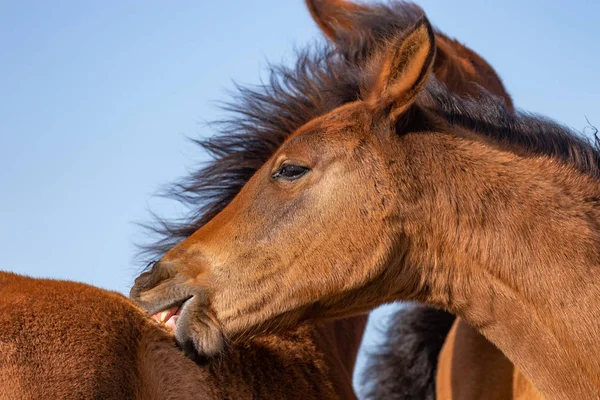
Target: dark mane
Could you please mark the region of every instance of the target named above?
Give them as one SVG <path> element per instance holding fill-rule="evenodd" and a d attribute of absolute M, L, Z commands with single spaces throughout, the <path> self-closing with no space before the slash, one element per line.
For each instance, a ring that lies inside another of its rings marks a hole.
<path fill-rule="evenodd" d="M 433 79 L 420 99 L 423 105 L 452 124 L 467 128 L 493 140 L 515 152 L 522 154 L 545 155 L 559 160 L 574 167 L 581 172 L 600 179 L 600 153 L 598 149 L 598 136 L 592 145 L 589 140 L 566 127 L 545 118 L 524 112 L 512 113 L 508 110 L 503 99 L 496 97 L 481 89 L 481 95 L 476 99 L 460 97 L 446 89 L 443 84 Z"/>
<path fill-rule="evenodd" d="M 230 119 L 213 123 L 218 134 L 207 140 L 193 140 L 211 156 L 212 160 L 166 190 L 162 195 L 182 203 L 191 211 L 187 218 L 171 221 L 156 218 L 155 225 L 143 225 L 158 238 L 154 243 L 140 246 L 142 258 L 156 259 L 201 227 L 228 204 L 256 171 L 262 166 L 288 136 L 307 122 L 344 104 L 358 99 L 360 95 L 361 73 L 373 56 L 392 38 L 405 30 L 423 15 L 422 9 L 412 3 L 395 2 L 388 5 L 370 5 L 368 12 L 361 12 L 351 16 L 363 28 L 358 36 L 355 31 L 340 35 L 335 47 L 328 45 L 317 45 L 299 52 L 295 67 L 273 66 L 269 67 L 270 77 L 268 83 L 253 87 L 236 87 L 237 95 L 223 108 L 231 114 Z"/>
<path fill-rule="evenodd" d="M 364 388 L 364 398 L 371 400 L 383 399 L 398 400 L 408 400 L 412 399 L 429 400 L 435 399 L 435 387 L 436 369 L 440 352 L 448 333 L 456 317 L 441 310 L 415 304 L 409 304 L 390 317 L 381 332 L 386 341 L 369 356 L 368 363 L 361 381 Z"/>
<path fill-rule="evenodd" d="M 143 256 L 152 259 L 160 256 L 197 230 L 225 207 L 258 169 L 262 166 L 288 136 L 307 122 L 344 104 L 360 98 L 361 88 L 370 62 L 390 43 L 392 38 L 400 34 L 424 13 L 419 7 L 411 3 L 396 2 L 389 5 L 370 5 L 369 10 L 352 16 L 363 29 L 339 36 L 335 47 L 328 45 L 317 45 L 299 52 L 294 67 L 271 66 L 269 82 L 253 87 L 236 86 L 237 92 L 232 101 L 224 106 L 232 118 L 213 123 L 218 134 L 207 140 L 193 141 L 213 157 L 211 161 L 165 191 L 162 195 L 182 202 L 190 211 L 188 217 L 180 220 L 168 221 L 157 218 L 156 225 L 145 225 L 158 236 L 156 242 L 141 247 Z M 586 139 L 557 124 L 544 119 L 523 113 L 515 115 L 507 110 L 504 100 L 483 91 L 477 100 L 462 98 L 446 89 L 444 85 L 432 79 L 421 99 L 423 103 L 448 121 L 474 130 L 516 151 L 555 157 L 594 177 L 600 177 L 600 154 Z"/>

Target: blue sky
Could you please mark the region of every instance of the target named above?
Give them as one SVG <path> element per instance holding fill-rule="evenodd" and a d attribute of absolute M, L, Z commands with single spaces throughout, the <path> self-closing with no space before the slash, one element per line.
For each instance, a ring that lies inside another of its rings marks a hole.
<path fill-rule="evenodd" d="M 171 182 L 205 157 L 185 139 L 212 134 L 204 124 L 221 116 L 214 102 L 228 99 L 227 90 L 232 88 L 232 81 L 257 84 L 268 60 L 276 63 L 293 61 L 293 47 L 300 47 L 320 37 L 301 0 L 226 1 L 83 1 L 0 0 L 0 248 L 2 252 L 0 268 L 30 275 L 77 280 L 126 293 L 138 268 L 133 262 L 134 242 L 143 240 L 143 233 L 133 222 L 149 220 L 149 208 L 162 216 L 178 216 L 183 210 L 177 205 L 151 196 L 161 185 Z M 547 115 L 580 131 L 587 125 L 585 117 L 600 127 L 600 92 L 597 17 L 600 13 L 600 2 L 577 0 L 568 1 L 440 1 L 420 1 L 434 25 L 482 54 L 498 71 L 519 108 Z"/>

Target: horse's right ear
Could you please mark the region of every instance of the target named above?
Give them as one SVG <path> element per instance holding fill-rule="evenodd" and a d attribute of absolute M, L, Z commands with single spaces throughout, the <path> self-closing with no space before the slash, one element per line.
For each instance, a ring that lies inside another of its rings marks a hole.
<path fill-rule="evenodd" d="M 428 20 L 424 16 L 404 34 L 387 45 L 387 50 L 377 64 L 373 82 L 365 99 L 372 108 L 388 113 L 390 118 L 394 120 L 412 105 L 418 94 L 426 82 L 433 66 L 436 48 L 434 32 Z"/>
<path fill-rule="evenodd" d="M 339 32 L 352 29 L 353 23 L 352 15 L 360 11 L 364 11 L 366 8 L 357 4 L 342 0 L 306 0 L 306 4 L 313 18 L 326 36 L 331 40 L 335 41 L 339 37 Z"/>

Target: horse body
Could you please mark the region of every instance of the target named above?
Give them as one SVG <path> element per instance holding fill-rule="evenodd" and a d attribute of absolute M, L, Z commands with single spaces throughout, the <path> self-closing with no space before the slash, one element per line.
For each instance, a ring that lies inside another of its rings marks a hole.
<path fill-rule="evenodd" d="M 179 341 L 207 353 L 217 351 L 223 335 L 241 338 L 253 332 L 289 326 L 307 318 L 347 316 L 393 300 L 417 300 L 458 314 L 499 348 L 547 398 L 596 398 L 600 390 L 598 272 L 600 231 L 598 227 L 599 155 L 590 145 L 562 127 L 537 118 L 512 114 L 503 103 L 483 92 L 475 102 L 453 95 L 430 74 L 435 58 L 435 35 L 425 19 L 412 29 L 397 36 L 353 64 L 347 55 L 364 54 L 364 42 L 359 41 L 338 53 L 324 55 L 317 71 L 336 80 L 339 92 L 350 93 L 349 98 L 296 130 L 221 212 L 171 251 L 137 280 L 131 295 L 153 313 L 177 304 L 182 311 L 175 332 Z"/>
<path fill-rule="evenodd" d="M 68 399 L 225 399 L 259 399 L 263 398 L 294 399 L 353 399 L 352 372 L 366 317 L 361 316 L 335 322 L 306 324 L 291 332 L 257 338 L 246 344 L 234 345 L 223 355 L 205 364 L 196 364 L 186 357 L 176 345 L 171 334 L 149 318 L 147 314 L 122 295 L 74 282 L 34 279 L 8 273 L 0 273 L 0 400 L 19 400 L 45 398 Z"/>

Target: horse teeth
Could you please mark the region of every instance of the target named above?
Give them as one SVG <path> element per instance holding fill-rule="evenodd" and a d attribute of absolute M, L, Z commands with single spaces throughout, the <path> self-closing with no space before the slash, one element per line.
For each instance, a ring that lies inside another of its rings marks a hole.
<path fill-rule="evenodd" d="M 163 323 L 165 323 L 171 318 L 179 312 L 179 307 L 175 306 L 168 309 L 158 313 L 152 315 L 152 318 L 158 322 Z"/>
<path fill-rule="evenodd" d="M 164 323 L 167 319 L 169 317 L 170 311 L 169 310 L 161 312 L 159 317 L 159 321 Z"/>

